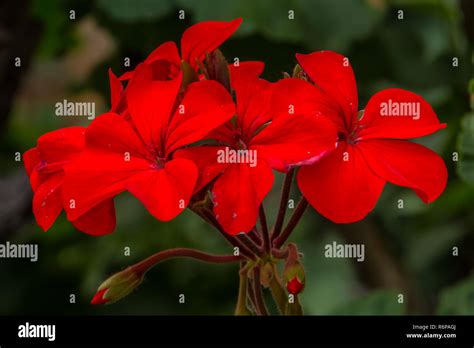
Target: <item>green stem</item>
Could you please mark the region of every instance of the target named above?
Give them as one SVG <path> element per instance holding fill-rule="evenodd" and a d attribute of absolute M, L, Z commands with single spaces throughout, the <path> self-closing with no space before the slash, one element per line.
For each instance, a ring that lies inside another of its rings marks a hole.
<path fill-rule="evenodd" d="M 249 310 L 247 306 L 247 296 L 248 278 L 248 274 L 247 276 L 248 271 L 245 266 L 245 263 L 241 263 L 241 268 L 239 274 L 239 287 L 238 298 L 234 315 L 250 315 L 252 314 Z"/>
<path fill-rule="evenodd" d="M 269 315 L 269 314 L 264 301 L 263 296 L 261 284 L 260 273 L 260 267 L 255 267 L 253 270 L 253 281 L 255 298 L 255 302 L 257 313 L 260 315 Z"/>
<path fill-rule="evenodd" d="M 285 314 L 286 312 L 288 301 L 286 292 L 283 286 L 279 277 L 275 266 L 273 266 L 273 275 L 270 283 L 270 287 L 272 295 L 274 300 L 277 305 L 280 314 Z"/>

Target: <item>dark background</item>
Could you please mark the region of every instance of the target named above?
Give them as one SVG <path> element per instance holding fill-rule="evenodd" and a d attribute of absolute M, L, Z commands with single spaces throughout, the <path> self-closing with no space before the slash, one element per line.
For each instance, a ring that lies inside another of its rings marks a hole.
<path fill-rule="evenodd" d="M 53 129 L 91 122 L 84 118 L 61 118 L 54 115 L 54 103 L 63 101 L 96 101 L 96 114 L 108 109 L 108 66 L 118 74 L 124 72 L 123 59 L 129 56 L 133 67 L 157 46 L 167 40 L 179 41 L 182 32 L 193 23 L 205 20 L 228 20 L 241 16 L 245 21 L 236 34 L 221 49 L 230 61 L 236 56 L 243 60 L 262 60 L 266 62 L 264 77 L 272 81 L 279 79 L 284 71 L 291 71 L 296 62 L 294 54 L 326 49 L 335 50 L 349 57 L 356 75 L 361 107 L 378 90 L 388 87 L 405 88 L 422 95 L 435 109 L 441 121 L 449 123 L 447 129 L 418 141 L 442 154 L 449 171 L 449 181 L 445 192 L 437 201 L 426 206 L 409 190 L 388 184 L 375 210 L 363 221 L 349 225 L 335 225 L 310 209 L 291 238 L 300 245 L 307 274 L 307 285 L 301 300 L 307 314 L 474 314 L 474 122 L 469 103 L 468 83 L 472 75 L 473 1 L 385 0 L 348 1 L 316 0 L 161 0 L 33 1 L 3 0 L 0 5 L 0 195 L 0 242 L 39 243 L 39 261 L 33 264 L 28 260 L 0 259 L 0 314 L 231 314 L 236 300 L 238 282 L 237 265 L 209 265 L 186 260 L 176 260 L 161 264 L 150 273 L 138 291 L 115 305 L 96 308 L 88 304 L 98 285 L 109 275 L 160 250 L 173 247 L 192 247 L 215 253 L 230 253 L 229 248 L 220 235 L 187 211 L 170 223 L 162 223 L 153 219 L 140 203 L 127 193 L 116 197 L 118 228 L 113 235 L 96 238 L 77 232 L 63 215 L 46 234 L 37 226 L 31 213 L 31 191 L 21 162 L 15 162 L 15 154 L 34 146 L 38 137 Z M 351 259 L 324 259 L 324 244 L 334 242 L 365 243 L 367 260 L 360 264 Z M 273 216 L 279 191 L 279 175 L 274 190 L 267 200 L 269 215 Z M 16 56 L 22 57 L 22 68 L 13 67 Z M 178 304 L 179 293 L 186 294 L 186 304 Z M 405 304 L 397 303 L 398 293 L 405 294 Z M 186 20 L 178 20 L 178 10 L 185 10 Z M 288 20 L 288 10 L 295 10 L 295 20 Z M 404 199 L 404 209 L 397 209 L 398 199 Z M 124 247 L 131 247 L 131 256 L 124 256 Z M 76 294 L 76 304 L 69 303 L 70 294 Z M 291 198 L 298 200 L 299 192 L 294 188 Z M 459 247 L 459 256 L 452 256 L 453 247 Z M 75 20 L 69 20 L 70 10 L 75 10 Z M 459 153 L 460 161 L 453 161 L 453 152 Z M 459 58 L 459 66 L 453 67 L 453 57 Z M 403 20 L 397 19 L 399 10 L 403 11 Z"/>

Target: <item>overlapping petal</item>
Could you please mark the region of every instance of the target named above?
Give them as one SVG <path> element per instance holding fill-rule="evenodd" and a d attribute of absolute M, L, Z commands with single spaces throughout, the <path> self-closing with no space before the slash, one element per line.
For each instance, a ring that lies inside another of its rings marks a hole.
<path fill-rule="evenodd" d="M 198 169 L 199 176 L 196 184 L 194 190 L 196 192 L 200 190 L 214 179 L 225 170 L 225 168 L 230 164 L 218 162 L 219 151 L 225 151 L 225 146 L 210 146 L 204 145 L 202 146 L 188 147 L 175 152 L 173 158 L 183 158 L 188 159 L 194 162 Z"/>
<path fill-rule="evenodd" d="M 79 158 L 65 168 L 66 176 L 63 188 L 63 198 L 66 211 L 70 220 L 75 220 L 92 208 L 106 200 L 125 190 L 125 183 L 136 175 L 144 171 L 152 170 L 150 159 L 146 147 L 127 121 L 120 116 L 113 113 L 109 113 L 98 117 L 92 122 L 87 131 L 86 136 L 87 147 Z"/>
<path fill-rule="evenodd" d="M 337 149 L 313 165 L 301 167 L 297 175 L 297 182 L 301 191 L 311 205 L 321 214 L 332 221 L 338 223 L 350 223 L 363 219 L 375 206 L 386 182 L 374 174 L 367 164 L 357 147 L 342 142 Z"/>
<path fill-rule="evenodd" d="M 174 218 L 186 208 L 191 197 L 198 175 L 197 167 L 192 161 L 180 158 L 166 162 L 164 168 L 159 170 L 149 170 L 143 172 L 127 182 L 126 189 L 139 199 L 153 216 L 162 221 L 168 221 Z"/>
<path fill-rule="evenodd" d="M 174 79 L 169 81 L 157 81 L 153 80 L 153 73 L 151 67 L 145 64 L 141 64 L 136 69 L 133 77 L 128 88 L 127 98 L 128 106 L 134 124 L 143 141 L 148 145 L 158 149 L 163 148 L 163 138 L 174 106 L 181 82 L 181 75 Z"/>
<path fill-rule="evenodd" d="M 195 70 L 197 66 L 197 61 L 202 61 L 205 57 L 206 52 L 212 52 L 224 42 L 235 32 L 243 20 L 239 18 L 228 22 L 222 21 L 208 21 L 195 24 L 186 30 L 183 34 L 181 40 L 181 58 L 189 63 Z"/>
<path fill-rule="evenodd" d="M 313 163 L 332 150 L 335 149 L 337 140 L 337 127 L 327 118 L 322 116 L 300 115 L 289 115 L 275 119 L 251 140 L 250 146 L 252 150 L 256 150 L 258 158 L 264 158 L 271 166 L 271 167 L 280 171 L 286 171 L 292 166 Z"/>
<path fill-rule="evenodd" d="M 358 96 L 356 82 L 352 68 L 348 59 L 341 54 L 331 51 L 322 51 L 309 54 L 295 54 L 299 63 L 315 84 L 327 95 L 328 99 L 335 103 L 340 108 L 346 127 L 350 128 L 355 120 L 358 109 Z"/>
<path fill-rule="evenodd" d="M 194 83 L 189 86 L 183 99 L 176 109 L 167 130 L 166 141 L 166 153 L 169 154 L 174 150 L 202 139 L 212 130 L 228 121 L 235 114 L 235 107 L 230 95 L 224 87 L 215 81 L 203 81 Z"/>
<path fill-rule="evenodd" d="M 264 198 L 271 189 L 274 178 L 270 166 L 261 160 L 256 167 L 252 167 L 248 164 L 235 164 L 229 165 L 221 176 L 217 180 L 214 184 L 212 190 L 214 205 L 214 210 L 217 220 L 227 233 L 232 235 L 249 232 L 255 225 L 257 220 L 259 207 Z"/>
<path fill-rule="evenodd" d="M 344 119 L 340 113 L 339 109 L 324 94 L 321 90 L 308 82 L 295 78 L 286 78 L 277 82 L 273 89 L 273 96 L 271 102 L 272 114 L 274 118 L 283 117 L 290 115 L 300 115 L 321 116 L 329 118 L 335 124 L 339 130 L 345 130 Z"/>
<path fill-rule="evenodd" d="M 386 140 L 372 139 L 358 143 L 358 147 L 363 154 L 369 166 L 377 176 L 394 184 L 412 188 L 417 195 L 426 203 L 434 201 L 444 190 L 446 185 L 448 174 L 445 164 L 441 157 L 431 150 L 421 145 L 402 140 Z"/>

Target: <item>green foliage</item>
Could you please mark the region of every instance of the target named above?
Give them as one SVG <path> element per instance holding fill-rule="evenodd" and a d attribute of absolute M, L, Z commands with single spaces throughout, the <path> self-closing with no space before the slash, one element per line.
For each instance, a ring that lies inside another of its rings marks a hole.
<path fill-rule="evenodd" d="M 400 315 L 405 314 L 405 303 L 398 303 L 398 294 L 396 291 L 388 290 L 377 290 L 361 298 L 359 298 L 347 304 L 340 306 L 330 314 L 337 315 Z"/>
<path fill-rule="evenodd" d="M 449 123 L 446 129 L 420 141 L 444 156 L 449 172 L 449 181 L 446 190 L 436 202 L 426 205 L 409 189 L 388 184 L 375 210 L 368 218 L 396 261 L 407 270 L 420 293 L 426 298 L 439 300 L 438 314 L 474 314 L 474 282 L 472 278 L 462 279 L 474 265 L 472 258 L 465 257 L 473 248 L 474 217 L 471 210 L 474 194 L 474 113 L 469 113 L 465 90 L 472 73 L 472 61 L 462 26 L 462 13 L 458 2 L 450 0 L 195 0 L 115 0 L 73 1 L 33 0 L 31 11 L 43 24 L 42 36 L 32 70 L 36 74 L 57 75 L 60 81 L 62 71 L 52 71 L 57 58 L 70 53 L 79 43 L 75 35 L 81 17 L 91 18 L 112 37 L 117 51 L 97 65 L 89 80 L 78 86 L 64 86 L 63 95 L 69 97 L 84 90 L 100 92 L 108 101 L 107 67 L 112 67 L 117 74 L 124 72 L 123 57 L 130 57 L 133 67 L 162 42 L 172 40 L 179 43 L 182 32 L 193 23 L 204 20 L 230 20 L 241 16 L 245 20 L 235 35 L 221 47 L 229 62 L 234 56 L 244 60 L 263 60 L 266 64 L 264 77 L 274 81 L 295 67 L 295 52 L 307 53 L 316 50 L 336 50 L 350 57 L 356 76 L 362 109 L 372 94 L 383 88 L 398 87 L 412 90 L 425 98 L 432 105 L 442 122 Z M 31 217 L 13 236 L 13 240 L 40 243 L 40 259 L 35 265 L 11 261 L 0 263 L 1 289 L 0 314 L 19 313 L 63 313 L 69 292 L 77 294 L 77 303 L 68 307 L 68 313 L 129 314 L 231 314 L 235 304 L 238 277 L 235 265 L 219 266 L 177 260 L 166 262 L 150 272 L 141 287 L 126 300 L 104 308 L 92 308 L 87 304 L 99 284 L 111 274 L 157 251 L 173 247 L 194 247 L 214 253 L 230 253 L 230 249 L 219 235 L 188 211 L 170 223 L 161 223 L 152 218 L 138 201 L 129 194 L 117 198 L 117 231 L 112 235 L 95 238 L 77 232 L 63 215 L 49 232 L 42 233 Z M 404 314 L 407 308 L 397 302 L 397 289 L 374 291 L 357 272 L 356 263 L 348 259 L 329 259 L 324 257 L 324 245 L 333 241 L 345 243 L 338 226 L 318 217 L 311 208 L 292 237 L 304 254 L 307 285 L 300 297 L 306 314 Z M 38 136 L 53 129 L 89 121 L 55 117 L 51 96 L 39 97 L 32 93 L 15 105 L 2 144 L 1 170 L 22 169 L 20 162 L 12 169 L 10 154 L 33 146 Z M 273 217 L 278 200 L 278 183 L 266 201 L 268 216 Z M 176 294 L 186 290 L 187 306 L 177 305 Z M 451 160 L 451 153 L 456 150 L 462 155 L 456 167 Z M 474 104 L 474 80 L 470 80 L 469 93 Z M 298 201 L 299 193 L 295 184 L 290 198 Z M 460 257 L 452 257 L 452 246 L 459 246 Z M 72 7 L 78 19 L 72 21 L 67 18 Z M 398 199 L 404 199 L 405 209 L 399 210 L 396 204 Z M 131 257 L 123 256 L 124 246 L 131 247 Z M 185 10 L 185 20 L 177 19 L 180 8 Z M 459 67 L 452 67 L 452 57 L 459 57 Z M 404 10 L 404 20 L 397 19 L 398 9 Z M 294 10 L 295 20 L 288 19 L 289 10 Z M 36 296 L 28 296 L 34 288 Z"/>
<path fill-rule="evenodd" d="M 107 15 L 116 20 L 127 22 L 148 21 L 158 19 L 168 14 L 173 5 L 171 0 L 143 0 L 139 1 L 123 0 L 98 0 L 97 5 L 100 10 L 104 11 Z"/>
<path fill-rule="evenodd" d="M 455 285 L 444 290 L 441 294 L 439 301 L 439 305 L 437 310 L 437 314 L 442 315 L 472 315 L 474 312 L 474 277 L 471 276 Z"/>
<path fill-rule="evenodd" d="M 229 20 L 236 17 L 245 17 L 241 33 L 252 33 L 257 32 L 272 40 L 286 41 L 304 45 L 311 49 L 330 49 L 344 51 L 353 41 L 367 37 L 384 15 L 384 10 L 375 8 L 365 1 L 344 0 L 335 2 L 331 0 L 285 0 L 281 1 L 267 0 L 245 0 L 241 1 L 225 0 L 221 1 L 205 0 L 200 1 L 186 0 L 178 0 L 178 4 L 193 11 L 195 21 L 210 20 Z M 289 19 L 290 11 L 294 11 L 294 19 Z M 351 26 L 347 24 L 349 17 Z M 332 35 L 326 35 L 329 31 Z"/>
<path fill-rule="evenodd" d="M 462 157 L 458 165 L 458 172 L 461 178 L 470 184 L 474 184 L 474 112 L 465 116 L 462 121 L 462 132 L 459 138 L 459 149 Z"/>

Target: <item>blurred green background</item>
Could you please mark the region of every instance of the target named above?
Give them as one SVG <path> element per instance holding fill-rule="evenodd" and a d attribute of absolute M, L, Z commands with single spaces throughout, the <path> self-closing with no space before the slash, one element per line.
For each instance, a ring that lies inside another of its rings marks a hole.
<path fill-rule="evenodd" d="M 129 57 L 133 67 L 163 41 L 179 40 L 182 32 L 193 23 L 205 20 L 226 20 L 241 17 L 245 20 L 237 33 L 220 48 L 229 59 L 266 61 L 264 77 L 272 81 L 279 79 L 284 71 L 291 71 L 296 62 L 294 55 L 319 50 L 335 50 L 349 57 L 356 75 L 360 102 L 363 107 L 374 92 L 387 87 L 398 87 L 415 91 L 429 101 L 448 129 L 419 140 L 442 155 L 449 170 L 449 182 L 443 195 L 431 205 L 425 205 L 409 190 L 388 184 L 375 210 L 364 221 L 349 225 L 335 225 L 310 209 L 291 238 L 303 251 L 308 285 L 300 298 L 307 314 L 474 314 L 474 115 L 471 110 L 468 83 L 472 75 L 472 54 L 474 5 L 473 1 L 389 0 L 176 0 L 18 1 L 6 0 L 0 7 L 0 67 L 1 167 L 0 242 L 39 243 L 39 261 L 0 259 L 0 314 L 232 314 L 237 295 L 238 265 L 210 265 L 187 260 L 174 260 L 161 264 L 150 273 L 138 291 L 116 304 L 98 308 L 88 304 L 97 287 L 109 275 L 160 250 L 175 247 L 192 247 L 215 253 L 229 253 L 230 249 L 220 235 L 187 210 L 170 224 L 154 220 L 139 202 L 127 193 L 116 197 L 118 230 L 112 235 L 96 238 L 75 231 L 63 214 L 46 234 L 36 225 L 31 213 L 31 194 L 22 163 L 14 160 L 15 154 L 34 146 L 39 136 L 53 129 L 91 122 L 84 118 L 61 118 L 54 115 L 54 103 L 64 100 L 95 100 L 97 114 L 108 109 L 108 66 L 117 74 L 124 72 L 123 59 Z M 361 264 L 352 259 L 324 259 L 324 244 L 334 241 L 366 244 L 366 260 Z M 273 220 L 282 177 L 278 176 L 274 189 L 266 201 L 268 213 Z M 22 56 L 22 68 L 13 67 L 13 57 Z M 177 303 L 180 292 L 186 295 L 186 304 Z M 185 10 L 185 20 L 178 20 L 178 10 Z M 288 10 L 294 10 L 295 20 L 288 20 Z M 398 199 L 404 199 L 404 209 L 397 209 Z M 299 194 L 294 186 L 291 197 L 297 201 Z M 131 256 L 124 256 L 124 247 L 131 247 Z M 70 303 L 70 294 L 76 294 L 76 303 Z M 398 294 L 404 294 L 404 303 L 398 303 Z M 453 152 L 459 153 L 459 161 L 453 161 Z M 453 256 L 453 247 L 459 248 L 459 256 Z M 75 11 L 75 19 L 70 19 L 71 10 Z M 459 66 L 452 66 L 456 56 Z"/>

